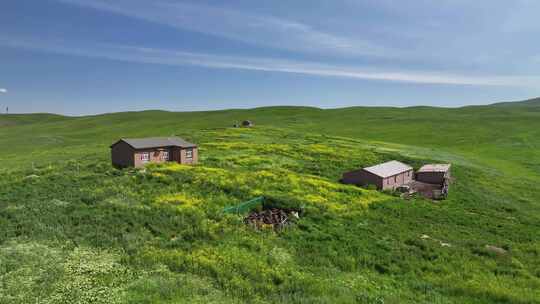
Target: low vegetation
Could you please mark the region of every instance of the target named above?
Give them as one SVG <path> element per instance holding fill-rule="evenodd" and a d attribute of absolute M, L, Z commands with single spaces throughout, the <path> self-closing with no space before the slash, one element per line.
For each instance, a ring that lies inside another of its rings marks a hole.
<path fill-rule="evenodd" d="M 306 133 L 305 125 L 316 125 L 311 118 L 318 110 L 298 109 L 281 113 L 279 109 L 259 109 L 288 125 L 276 127 L 277 123 L 259 123 L 252 129 L 216 128 L 234 113 L 194 113 L 206 117 L 222 117 L 204 125 L 197 121 L 172 122 L 184 114 L 152 112 L 124 114 L 134 119 L 148 116 L 144 133 L 129 133 L 137 123 L 112 115 L 83 118 L 40 117 L 34 124 L 27 116 L 19 125 L 16 118 L 8 118 L 4 132 L 21 136 L 0 139 L 1 144 L 12 143 L 0 152 L 3 161 L 0 181 L 0 303 L 412 303 L 540 303 L 540 194 L 535 190 L 539 177 L 531 168 L 517 178 L 511 176 L 536 158 L 513 160 L 516 155 L 532 155 L 518 147 L 515 154 L 496 162 L 497 149 L 484 158 L 473 151 L 460 151 L 463 146 L 433 148 L 428 138 L 418 138 L 419 146 L 411 147 L 412 139 L 373 142 L 368 130 L 360 130 L 356 136 L 351 130 L 322 132 L 323 122 Z M 341 172 L 391 159 L 398 159 L 417 167 L 428 160 L 453 161 L 455 178 L 448 200 L 438 203 L 418 198 L 406 201 L 392 195 L 340 184 Z M 193 167 L 175 164 L 151 165 L 141 170 L 132 169 L 116 170 L 110 166 L 108 145 L 119 136 L 167 135 L 166 121 L 175 128 L 174 133 L 200 143 L 200 164 Z M 255 229 L 244 224 L 242 216 L 222 213 L 222 209 L 262 195 L 278 205 L 301 210 L 300 218 L 283 230 Z M 97 127 L 78 129 L 83 123 Z M 488 149 L 493 143 L 483 142 L 483 149 Z M 404 128 L 411 128 L 415 121 L 409 121 Z M 485 245 L 503 249 L 495 252 Z M 521 136 L 517 129 L 511 137 Z"/>

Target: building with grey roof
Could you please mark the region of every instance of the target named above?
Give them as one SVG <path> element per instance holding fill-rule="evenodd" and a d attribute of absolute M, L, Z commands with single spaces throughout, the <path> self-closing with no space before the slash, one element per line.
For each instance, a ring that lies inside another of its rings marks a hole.
<path fill-rule="evenodd" d="M 198 160 L 198 146 L 183 139 L 178 137 L 153 137 L 151 138 L 123 138 L 111 145 L 111 156 L 113 165 L 117 167 L 139 167 L 149 163 L 175 162 L 183 164 L 195 164 Z"/>
<path fill-rule="evenodd" d="M 413 180 L 414 170 L 412 167 L 406 164 L 394 160 L 388 162 L 344 173 L 341 181 L 346 184 L 352 184 L 362 186 L 372 185 L 381 190 L 392 189 L 392 190 L 409 183 Z"/>

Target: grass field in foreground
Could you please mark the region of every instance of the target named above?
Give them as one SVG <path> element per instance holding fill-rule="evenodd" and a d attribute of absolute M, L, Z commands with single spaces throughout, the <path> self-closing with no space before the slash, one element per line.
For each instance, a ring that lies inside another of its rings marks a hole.
<path fill-rule="evenodd" d="M 47 115 L 0 115 L 0 303 L 239 303 L 540 303 L 540 193 L 536 190 L 539 179 L 540 107 L 531 103 L 452 109 L 424 108 L 357 108 L 330 110 L 289 107 L 190 113 L 149 111 L 73 118 Z M 435 203 L 420 199 L 405 201 L 388 194 L 338 184 L 337 180 L 343 171 L 395 158 L 417 166 L 429 161 L 452 161 L 456 179 L 447 202 Z M 191 167 L 177 165 L 151 166 L 144 170 L 114 170 L 110 166 L 108 145 L 119 137 L 175 135 L 200 143 L 201 164 Z M 302 208 L 304 212 L 295 225 L 282 232 L 252 230 L 242 223 L 242 217 L 221 214 L 222 208 L 262 194 L 278 204 Z M 252 119 L 258 125 L 252 129 L 226 128 L 241 119 Z M 504 248 L 508 253 L 501 256 L 485 249 L 486 244 Z"/>

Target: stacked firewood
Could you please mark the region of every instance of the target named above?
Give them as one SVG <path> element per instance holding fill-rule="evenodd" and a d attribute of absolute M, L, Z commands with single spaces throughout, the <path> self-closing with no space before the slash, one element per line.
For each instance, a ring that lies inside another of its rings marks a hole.
<path fill-rule="evenodd" d="M 265 227 L 271 227 L 275 229 L 280 229 L 289 224 L 291 215 L 298 217 L 297 212 L 288 212 L 284 210 L 276 208 L 273 208 L 265 210 L 259 211 L 254 211 L 249 214 L 244 220 L 245 223 L 258 229 Z"/>

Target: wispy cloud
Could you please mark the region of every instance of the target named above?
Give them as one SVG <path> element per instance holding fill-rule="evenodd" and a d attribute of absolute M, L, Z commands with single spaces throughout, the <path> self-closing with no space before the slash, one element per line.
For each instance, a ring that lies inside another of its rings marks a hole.
<path fill-rule="evenodd" d="M 489 86 L 540 86 L 540 77 L 522 76 L 477 75 L 475 76 L 449 73 L 395 70 L 394 71 L 377 69 L 372 67 L 359 67 L 334 65 L 305 61 L 297 61 L 258 57 L 246 57 L 226 56 L 153 48 L 105 44 L 79 44 L 75 47 L 62 41 L 52 42 L 45 42 L 34 40 L 11 39 L 0 36 L 0 45 L 12 47 L 32 49 L 70 55 L 101 58 L 112 60 L 174 66 L 182 66 L 189 65 L 210 68 L 287 73 L 309 75 L 323 77 L 339 77 L 343 78 L 414 83 Z"/>
<path fill-rule="evenodd" d="M 311 25 L 291 20 L 254 14 L 243 11 L 215 7 L 197 4 L 198 5 L 160 0 L 153 1 L 141 0 L 117 0 L 113 1 L 97 0 L 57 0 L 62 2 L 110 12 L 140 19 L 181 29 L 214 35 L 254 45 L 304 52 L 346 55 L 396 56 L 397 52 L 366 39 L 345 36 L 318 29 Z"/>
<path fill-rule="evenodd" d="M 8 92 L 7 89 L 3 88 L 0 88 L 0 93 L 7 93 Z"/>

